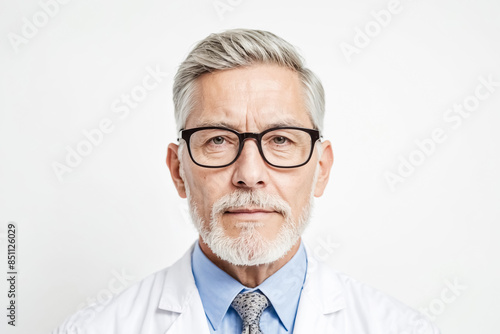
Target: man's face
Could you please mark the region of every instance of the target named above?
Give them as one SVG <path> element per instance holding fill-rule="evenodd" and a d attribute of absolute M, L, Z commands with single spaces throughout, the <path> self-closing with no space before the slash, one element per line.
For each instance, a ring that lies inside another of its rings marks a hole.
<path fill-rule="evenodd" d="M 321 167 L 319 153 L 316 148 L 309 163 L 300 167 L 287 169 L 271 167 L 260 156 L 255 140 L 246 140 L 240 156 L 232 165 L 221 168 L 206 168 L 195 165 L 191 160 L 186 148 L 179 156 L 184 184 L 176 183 L 180 196 L 186 195 L 183 188 L 188 189 L 191 209 L 207 234 L 217 227 L 227 240 L 235 240 L 245 235 L 250 239 L 260 238 L 262 242 L 272 245 L 283 230 L 305 224 L 312 195 L 320 196 L 328 179 Z M 282 125 L 313 128 L 313 124 L 305 108 L 302 88 L 297 73 L 285 68 L 274 65 L 254 65 L 249 67 L 222 71 L 202 75 L 197 82 L 197 105 L 187 119 L 185 128 L 189 129 L 204 126 L 221 126 L 233 129 L 239 132 L 253 132 L 258 133 L 270 128 Z M 214 203 L 220 204 L 220 199 L 235 192 L 268 196 L 279 202 L 275 205 L 259 205 L 253 200 L 255 196 L 243 201 L 237 201 L 238 207 L 222 207 L 221 211 L 213 212 Z M 279 209 L 281 205 L 288 206 L 288 214 Z M 315 171 L 322 175 L 315 181 Z M 248 253 L 249 258 L 258 250 Z"/>

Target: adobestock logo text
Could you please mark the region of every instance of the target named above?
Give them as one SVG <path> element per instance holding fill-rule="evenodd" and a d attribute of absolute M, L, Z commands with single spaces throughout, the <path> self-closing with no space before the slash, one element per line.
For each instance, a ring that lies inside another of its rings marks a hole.
<path fill-rule="evenodd" d="M 168 76 L 168 72 L 163 72 L 157 64 L 154 69 L 148 65 L 145 70 L 147 73 L 143 78 L 140 83 L 136 85 L 127 93 L 123 93 L 111 103 L 110 109 L 115 116 L 115 120 L 110 117 L 105 117 L 100 120 L 95 128 L 89 129 L 84 129 L 81 131 L 83 138 L 72 146 L 66 145 L 66 153 L 64 161 L 53 161 L 51 165 L 54 173 L 59 181 L 62 182 L 65 175 L 72 172 L 76 168 L 81 165 L 85 157 L 89 156 L 94 150 L 104 142 L 105 136 L 113 132 L 118 122 L 124 120 L 129 117 L 131 111 L 137 109 L 153 90 L 157 88 L 164 80 Z"/>
<path fill-rule="evenodd" d="M 61 5 L 66 5 L 72 0 L 40 0 L 39 5 L 40 9 L 33 14 L 30 18 L 24 17 L 22 18 L 22 22 L 20 30 L 20 34 L 12 32 L 7 33 L 7 37 L 15 53 L 18 53 L 20 45 L 26 45 L 31 40 L 39 34 L 40 29 L 44 28 L 49 22 L 53 18 L 60 12 Z"/>
<path fill-rule="evenodd" d="M 340 49 L 345 58 L 347 63 L 351 63 L 354 55 L 360 54 L 361 50 L 362 50 L 370 45 L 373 39 L 380 35 L 383 30 L 392 22 L 394 16 L 400 13 L 403 8 L 399 0 L 390 0 L 387 4 L 387 9 L 373 10 L 370 12 L 371 18 L 361 29 L 358 25 L 354 27 L 354 36 L 351 44 L 344 41 L 339 44 Z"/>
<path fill-rule="evenodd" d="M 424 164 L 426 160 L 436 152 L 439 145 L 445 142 L 449 137 L 447 133 L 449 133 L 443 125 L 430 130 L 430 135 L 425 138 L 413 140 L 416 147 L 406 155 L 398 154 L 398 166 L 393 170 L 388 170 L 384 173 L 384 177 L 391 191 L 395 191 L 397 185 L 404 182 L 409 177 L 414 174 L 418 167 Z M 500 81 L 495 81 L 491 73 L 487 78 L 481 75 L 478 79 L 479 83 L 474 90 L 474 92 L 465 97 L 461 103 L 455 103 L 443 113 L 443 120 L 451 129 L 455 131 L 461 127 L 464 120 L 472 116 L 475 111 L 480 107 L 481 103 L 490 97 L 500 86 Z"/>

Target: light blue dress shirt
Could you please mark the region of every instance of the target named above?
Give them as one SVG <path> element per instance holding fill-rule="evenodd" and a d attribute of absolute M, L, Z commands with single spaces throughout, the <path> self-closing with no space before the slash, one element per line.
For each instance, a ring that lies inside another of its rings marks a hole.
<path fill-rule="evenodd" d="M 242 329 L 242 320 L 231 304 L 235 296 L 241 292 L 248 292 L 259 290 L 270 300 L 271 305 L 265 309 L 261 317 L 260 324 L 263 333 L 292 333 L 302 289 L 305 279 L 307 268 L 307 256 L 302 241 L 299 249 L 289 262 L 255 288 L 247 288 L 211 262 L 201 250 L 198 242 L 196 242 L 192 257 L 192 270 L 207 318 L 210 333 L 240 334 Z"/>

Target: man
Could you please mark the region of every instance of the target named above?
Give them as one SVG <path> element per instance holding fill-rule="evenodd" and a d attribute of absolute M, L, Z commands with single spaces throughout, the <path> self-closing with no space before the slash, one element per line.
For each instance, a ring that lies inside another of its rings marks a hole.
<path fill-rule="evenodd" d="M 66 321 L 56 333 L 163 333 L 252 333 L 257 333 L 430 334 L 440 333 L 436 328 L 416 312 L 379 292 L 316 262 L 300 239 L 308 223 L 314 196 L 321 196 L 328 182 L 333 156 L 330 142 L 321 138 L 324 110 L 324 93 L 321 83 L 313 73 L 305 67 L 301 58 L 290 44 L 269 32 L 253 30 L 231 30 L 218 34 L 212 34 L 195 46 L 178 70 L 173 89 L 176 121 L 179 132 L 179 145 L 169 144 L 167 164 L 179 196 L 188 199 L 192 219 L 200 235 L 199 239 L 178 262 L 132 286 L 91 316 L 83 310 Z"/>

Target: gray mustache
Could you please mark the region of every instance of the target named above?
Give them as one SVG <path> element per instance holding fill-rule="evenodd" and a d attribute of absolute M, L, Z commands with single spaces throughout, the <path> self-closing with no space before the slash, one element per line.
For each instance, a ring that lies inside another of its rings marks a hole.
<path fill-rule="evenodd" d="M 291 208 L 289 204 L 279 196 L 277 195 L 270 194 L 260 190 L 247 191 L 243 190 L 237 190 L 222 197 L 215 202 L 212 209 L 212 216 L 214 217 L 230 210 L 247 207 L 253 207 L 265 209 L 270 209 L 278 212 L 282 214 L 286 217 L 291 215 Z"/>

